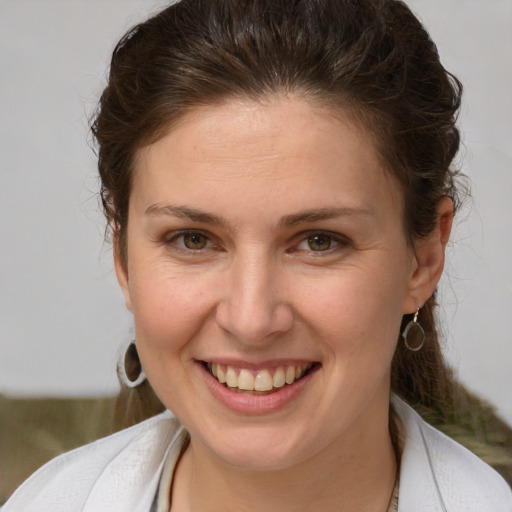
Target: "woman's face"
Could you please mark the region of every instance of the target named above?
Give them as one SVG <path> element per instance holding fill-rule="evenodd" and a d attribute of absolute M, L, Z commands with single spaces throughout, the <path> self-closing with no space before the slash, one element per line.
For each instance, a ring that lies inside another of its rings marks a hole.
<path fill-rule="evenodd" d="M 232 465 L 250 468 L 281 468 L 329 453 L 337 446 L 360 442 L 387 431 L 390 365 L 403 314 L 415 311 L 420 301 L 415 287 L 416 259 L 404 236 L 402 194 L 394 178 L 383 169 L 370 135 L 340 116 L 334 117 L 298 98 L 260 104 L 249 101 L 230 101 L 218 106 L 199 108 L 186 116 L 167 136 L 139 152 L 129 210 L 126 268 L 117 261 L 117 270 L 128 307 L 134 313 L 137 344 L 142 364 L 158 396 L 179 418 L 191 434 L 192 442 L 209 454 Z"/>

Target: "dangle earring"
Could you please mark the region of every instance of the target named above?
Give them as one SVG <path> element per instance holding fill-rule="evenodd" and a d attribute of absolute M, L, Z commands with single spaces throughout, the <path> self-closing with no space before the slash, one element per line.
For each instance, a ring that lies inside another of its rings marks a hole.
<path fill-rule="evenodd" d="M 135 342 L 133 339 L 129 344 L 126 350 L 122 355 L 121 359 L 118 363 L 118 375 L 120 380 L 123 385 L 129 388 L 134 388 L 142 384 L 146 380 L 146 376 L 143 370 L 138 354 Z"/>
<path fill-rule="evenodd" d="M 418 308 L 413 318 L 406 326 L 402 334 L 404 341 L 406 347 L 411 351 L 415 352 L 419 351 L 423 347 L 425 340 L 425 333 L 422 327 L 418 322 L 418 317 L 420 308 Z"/>

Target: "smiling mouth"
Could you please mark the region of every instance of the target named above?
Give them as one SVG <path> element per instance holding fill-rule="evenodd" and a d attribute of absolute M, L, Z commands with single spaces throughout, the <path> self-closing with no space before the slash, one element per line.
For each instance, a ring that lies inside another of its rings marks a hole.
<path fill-rule="evenodd" d="M 233 392 L 255 395 L 266 395 L 277 391 L 282 388 L 293 384 L 310 373 L 317 364 L 312 362 L 293 365 L 284 365 L 274 368 L 255 370 L 235 367 L 218 363 L 211 363 L 205 362 L 204 365 L 208 372 L 220 383 Z"/>

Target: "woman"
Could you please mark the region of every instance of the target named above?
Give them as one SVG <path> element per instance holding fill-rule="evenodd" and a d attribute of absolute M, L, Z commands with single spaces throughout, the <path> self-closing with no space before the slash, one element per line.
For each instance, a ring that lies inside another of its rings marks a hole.
<path fill-rule="evenodd" d="M 503 480 L 477 458 L 424 423 L 399 397 L 414 405 L 440 406 L 449 396 L 450 380 L 440 352 L 434 320 L 435 290 L 443 269 L 445 248 L 458 201 L 455 170 L 450 166 L 460 144 L 455 122 L 462 86 L 441 66 L 434 43 L 406 6 L 396 0 L 183 0 L 130 31 L 114 50 L 109 83 L 103 94 L 93 129 L 98 142 L 103 204 L 113 236 L 116 273 L 127 304 L 135 319 L 136 344 L 127 353 L 127 379 L 139 385 L 145 376 L 168 411 L 130 429 L 56 459 L 29 479 L 7 504 L 5 510 L 184 510 L 362 510 L 373 511 L 512 510 L 512 495 Z"/>

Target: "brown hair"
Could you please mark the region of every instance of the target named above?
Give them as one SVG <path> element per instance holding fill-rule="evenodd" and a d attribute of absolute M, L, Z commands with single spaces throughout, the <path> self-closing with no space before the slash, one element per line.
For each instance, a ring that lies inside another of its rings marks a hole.
<path fill-rule="evenodd" d="M 113 53 L 108 84 L 103 93 L 92 128 L 99 147 L 99 170 L 102 182 L 101 196 L 107 220 L 117 239 L 116 249 L 122 261 L 126 261 L 126 225 L 135 154 L 140 148 L 157 140 L 192 107 L 217 102 L 233 96 L 260 100 L 270 95 L 293 94 L 348 112 L 360 121 L 374 138 L 387 169 L 397 177 L 404 191 L 405 205 L 404 223 L 410 243 L 429 234 L 435 226 L 439 201 L 447 195 L 458 205 L 452 161 L 459 147 L 459 133 L 455 125 L 462 89 L 460 82 L 442 67 L 436 47 L 422 25 L 403 2 L 396 0 L 183 0 L 133 28 L 120 40 Z M 441 407 L 447 398 L 450 379 L 441 354 L 434 318 L 435 299 L 431 298 L 422 309 L 419 320 L 428 336 L 423 350 L 413 354 L 399 342 L 392 366 L 392 389 L 413 404 Z M 402 327 L 411 319 L 406 314 Z"/>

